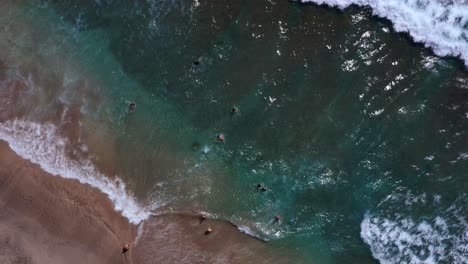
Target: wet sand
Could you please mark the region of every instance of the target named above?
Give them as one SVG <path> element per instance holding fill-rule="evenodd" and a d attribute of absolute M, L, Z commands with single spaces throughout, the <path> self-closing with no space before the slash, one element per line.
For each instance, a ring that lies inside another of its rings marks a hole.
<path fill-rule="evenodd" d="M 50 175 L 44 172 L 36 165 L 22 159 L 11 150 L 6 143 L 0 142 L 0 263 L 132 263 L 130 259 L 126 259 L 121 252 L 122 244 L 133 241 L 137 229 L 117 212 L 115 212 L 111 203 L 105 196 L 97 190 L 82 184 L 75 180 L 64 179 Z"/>
<path fill-rule="evenodd" d="M 46 263 L 50 264 L 61 263 L 142 263 L 299 263 L 291 260 L 290 256 L 276 252 L 264 242 L 239 232 L 237 228 L 228 222 L 208 219 L 202 222 L 194 215 L 168 214 L 153 217 L 145 221 L 137 240 L 137 227 L 129 223 L 127 219 L 114 210 L 111 201 L 97 189 L 81 184 L 76 180 L 65 179 L 47 174 L 36 165 L 16 155 L 5 142 L 0 141 L 0 263 Z M 123 255 L 120 250 L 125 243 L 132 245 L 129 254 Z M 213 227 L 213 232 L 206 236 L 205 231 L 209 227 Z"/>
<path fill-rule="evenodd" d="M 232 263 L 276 263 L 304 263 L 294 253 L 272 248 L 268 243 L 242 233 L 233 225 L 228 222 L 220 220 L 212 220 L 208 219 L 203 221 L 196 215 L 171 214 L 154 217 L 145 222 L 144 228 L 140 238 L 137 241 L 133 256 L 136 263 L 195 263 L 199 264 Z M 206 230 L 211 227 L 213 231 L 206 235 Z"/>

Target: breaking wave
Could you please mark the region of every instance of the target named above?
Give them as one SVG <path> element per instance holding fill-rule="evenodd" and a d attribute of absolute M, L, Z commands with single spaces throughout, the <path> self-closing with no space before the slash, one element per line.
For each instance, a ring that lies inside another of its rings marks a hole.
<path fill-rule="evenodd" d="M 465 0 L 300 0 L 303 2 L 312 2 L 318 4 L 324 4 L 337 7 L 343 9 L 353 4 L 371 7 L 375 15 L 389 19 L 393 24 L 395 30 L 399 32 L 408 32 L 414 41 L 422 43 L 427 47 L 431 48 L 437 56 L 452 56 L 459 57 L 464 61 L 466 66 L 468 66 L 468 2 Z"/>
<path fill-rule="evenodd" d="M 39 165 L 45 171 L 53 175 L 65 178 L 78 180 L 84 184 L 88 184 L 106 194 L 113 203 L 116 210 L 121 212 L 124 217 L 128 218 L 131 223 L 138 224 L 150 216 L 150 210 L 141 206 L 127 191 L 124 183 L 117 177 L 113 180 L 106 177 L 99 172 L 97 170 L 89 160 L 77 161 L 67 158 L 66 151 L 67 140 L 59 136 L 56 127 L 52 124 L 42 124 L 26 121 L 17 120 L 0 123 L 0 139 L 8 142 L 10 148 L 23 158 Z"/>
<path fill-rule="evenodd" d="M 395 205 L 402 204 L 415 212 L 422 204 L 432 203 L 432 210 L 432 216 L 411 217 L 411 213 L 396 212 L 401 210 L 390 209 L 395 213 L 386 213 L 388 209 L 383 209 L 376 213 L 366 215 L 361 224 L 361 236 L 365 243 L 369 245 L 373 256 L 383 264 L 403 263 L 410 264 L 459 264 L 468 263 L 468 231 L 467 198 L 463 196 L 449 206 L 439 203 L 440 196 L 435 196 L 431 203 L 425 195 L 409 197 L 398 199 L 394 201 Z M 413 208 L 413 202 L 419 205 Z M 386 207 L 389 201 L 384 201 Z"/>

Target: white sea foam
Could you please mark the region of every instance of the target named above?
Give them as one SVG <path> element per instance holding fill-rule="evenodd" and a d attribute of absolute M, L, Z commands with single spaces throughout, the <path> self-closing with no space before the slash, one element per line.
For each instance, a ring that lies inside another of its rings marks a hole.
<path fill-rule="evenodd" d="M 0 123 L 0 140 L 7 141 L 11 149 L 23 158 L 39 165 L 45 171 L 53 175 L 71 179 L 76 179 L 84 184 L 88 184 L 106 194 L 115 206 L 115 210 L 119 211 L 132 223 L 137 224 L 146 219 L 150 216 L 150 210 L 139 205 L 139 203 L 127 192 L 125 184 L 117 177 L 112 180 L 99 173 L 90 161 L 78 161 L 67 158 L 66 149 L 67 140 L 58 136 L 57 129 L 53 124 L 42 124 L 26 121 L 16 120 Z"/>
<path fill-rule="evenodd" d="M 457 264 L 468 263 L 468 233 L 467 196 L 462 196 L 450 205 L 441 205 L 441 195 L 434 195 L 430 200 L 427 194 L 416 195 L 409 192 L 390 195 L 377 206 L 382 209 L 378 213 L 367 214 L 361 224 L 361 236 L 365 243 L 369 245 L 373 256 L 383 264 L 403 263 L 408 264 L 440 264 L 444 263 Z M 412 217 L 411 212 L 416 208 L 433 208 L 434 212 L 432 216 L 418 217 Z"/>
<path fill-rule="evenodd" d="M 364 220 L 361 224 L 361 236 L 366 243 L 370 246 L 373 256 L 383 264 L 403 263 L 412 264 L 425 264 L 448 263 L 457 264 L 468 263 L 468 230 L 459 234 L 454 234 L 449 230 L 454 227 L 449 226 L 443 217 L 438 217 L 430 223 L 425 221 L 415 222 L 410 219 L 401 219 L 397 221 L 379 217 L 366 216 Z"/>
<path fill-rule="evenodd" d="M 264 241 L 268 241 L 268 239 L 264 238 L 263 238 L 258 234 L 253 231 L 253 230 L 246 226 L 241 225 L 237 226 L 237 227 L 239 231 L 248 235 L 252 237 L 254 237 Z"/>
<path fill-rule="evenodd" d="M 303 2 L 313 2 L 317 4 L 324 4 L 337 7 L 343 9 L 353 4 L 371 7 L 375 15 L 389 19 L 393 24 L 395 30 L 399 32 L 408 32 L 416 42 L 424 43 L 425 46 L 432 48 L 435 54 L 441 56 L 456 56 L 464 60 L 466 66 L 468 66 L 468 2 L 465 0 L 363 0 L 300 0 Z"/>

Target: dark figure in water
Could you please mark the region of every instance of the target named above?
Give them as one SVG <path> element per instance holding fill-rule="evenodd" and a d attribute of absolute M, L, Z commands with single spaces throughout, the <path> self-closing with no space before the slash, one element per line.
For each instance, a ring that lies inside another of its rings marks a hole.
<path fill-rule="evenodd" d="M 136 107 L 135 103 L 133 102 L 132 101 L 129 105 L 129 110 L 134 110 Z"/>
<path fill-rule="evenodd" d="M 262 192 L 266 192 L 267 188 L 266 190 L 266 187 L 262 187 L 261 190 Z"/>
<path fill-rule="evenodd" d="M 259 182 L 257 185 L 257 189 L 261 188 L 262 186 Z"/>
<path fill-rule="evenodd" d="M 200 62 L 199 60 L 195 60 L 193 63 L 193 65 L 197 66 L 201 63 Z"/>
<path fill-rule="evenodd" d="M 295 218 L 291 218 L 289 222 L 290 225 L 292 225 L 296 224 L 296 218 L 294 217 Z"/>
<path fill-rule="evenodd" d="M 239 112 L 239 111 L 237 107 L 233 107 L 231 111 L 233 115 L 234 114 Z"/>
<path fill-rule="evenodd" d="M 127 244 L 125 245 L 124 245 L 122 249 L 122 253 L 124 254 L 129 251 L 129 245 Z"/>
<path fill-rule="evenodd" d="M 196 142 L 195 141 L 192 145 L 192 150 L 194 151 L 198 151 L 199 150 L 201 146 L 200 143 Z"/>
<path fill-rule="evenodd" d="M 275 217 L 275 222 L 279 222 L 280 221 L 280 217 L 281 216 L 277 215 Z"/>

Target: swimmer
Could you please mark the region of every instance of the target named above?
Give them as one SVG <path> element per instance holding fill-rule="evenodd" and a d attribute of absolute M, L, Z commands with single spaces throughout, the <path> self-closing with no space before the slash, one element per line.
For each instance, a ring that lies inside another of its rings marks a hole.
<path fill-rule="evenodd" d="M 259 182 L 257 185 L 257 189 L 261 188 L 262 186 Z"/>
<path fill-rule="evenodd" d="M 134 102 L 130 102 L 129 106 L 129 110 L 132 110 L 136 108 L 136 106 Z"/>
<path fill-rule="evenodd" d="M 266 192 L 267 188 L 266 190 L 266 187 L 262 187 L 261 190 L 262 192 Z"/>
<path fill-rule="evenodd" d="M 205 231 L 205 235 L 211 234 L 210 233 L 214 230 L 210 227 L 207 227 L 209 228 Z"/>
<path fill-rule="evenodd" d="M 240 112 L 239 111 L 237 107 L 233 107 L 231 111 L 233 114 Z"/>
<path fill-rule="evenodd" d="M 200 219 L 203 221 L 204 220 L 206 220 L 207 216 L 207 215 L 203 213 L 203 214 L 200 215 Z"/>
<path fill-rule="evenodd" d="M 197 66 L 201 63 L 200 62 L 198 59 L 196 60 L 192 63 L 196 66 Z"/>
<path fill-rule="evenodd" d="M 281 216 L 277 215 L 275 217 L 275 222 L 279 222 L 280 221 L 280 217 Z"/>
<path fill-rule="evenodd" d="M 220 141 L 224 141 L 225 137 L 223 134 L 219 134 L 217 137 L 218 140 Z"/>

